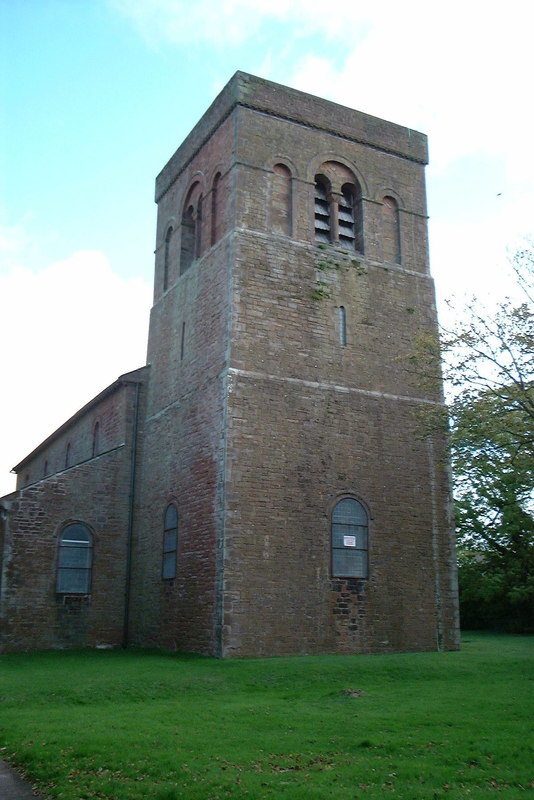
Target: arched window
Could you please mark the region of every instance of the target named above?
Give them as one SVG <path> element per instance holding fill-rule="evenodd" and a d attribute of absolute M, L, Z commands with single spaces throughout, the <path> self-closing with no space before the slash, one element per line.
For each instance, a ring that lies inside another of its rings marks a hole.
<path fill-rule="evenodd" d="M 200 257 L 202 250 L 202 242 L 201 238 L 202 232 L 202 209 L 203 199 L 201 194 L 198 198 L 196 211 L 195 226 L 195 244 L 194 257 L 195 259 Z"/>
<path fill-rule="evenodd" d="M 291 232 L 292 204 L 292 197 L 291 174 L 290 170 L 283 164 L 275 164 L 272 181 L 271 212 L 271 224 L 272 232 L 289 236 Z"/>
<path fill-rule="evenodd" d="M 353 249 L 363 254 L 364 250 L 363 241 L 363 226 L 361 192 L 359 184 L 344 184 L 342 187 L 341 198 L 339 202 L 338 221 L 338 229 L 339 241 L 341 245 L 349 249 Z"/>
<path fill-rule="evenodd" d="M 326 161 L 318 167 L 318 172 L 315 176 L 314 205 L 315 229 L 315 241 L 338 244 L 344 248 L 354 250 L 363 254 L 364 250 L 363 231 L 363 203 L 361 186 L 354 173 L 348 166 L 336 161 Z"/>
<path fill-rule="evenodd" d="M 59 542 L 56 590 L 58 594 L 89 594 L 91 590 L 92 552 L 93 548 L 92 541 L 92 536 L 88 528 L 80 522 L 66 526 L 63 530 Z"/>
<path fill-rule="evenodd" d="M 343 498 L 336 503 L 332 513 L 332 576 L 338 577 L 368 578 L 368 515 L 363 505 L 357 500 L 353 498 Z"/>
<path fill-rule="evenodd" d="M 331 241 L 330 203 L 329 193 L 330 189 L 329 185 L 326 179 L 320 175 L 315 175 L 315 182 L 314 207 L 315 229 L 315 241 L 327 243 Z"/>
<path fill-rule="evenodd" d="M 200 192 L 200 185 L 197 181 L 189 190 L 184 206 L 181 222 L 180 268 L 180 276 L 184 273 L 201 254 L 201 234 L 202 212 L 202 196 Z"/>
<path fill-rule="evenodd" d="M 66 446 L 65 455 L 65 469 L 69 468 L 71 465 L 71 445 L 69 441 Z"/>
<path fill-rule="evenodd" d="M 164 261 L 163 284 L 163 291 L 166 291 L 168 289 L 169 281 L 170 249 L 170 245 L 171 239 L 173 232 L 172 226 L 170 226 L 167 231 L 165 238 L 164 253 Z"/>
<path fill-rule="evenodd" d="M 213 181 L 211 193 L 211 231 L 210 242 L 213 246 L 220 237 L 220 232 L 219 228 L 220 224 L 219 215 L 219 185 L 221 177 L 221 173 L 217 173 L 214 178 Z"/>
<path fill-rule="evenodd" d="M 176 507 L 172 504 L 169 504 L 165 512 L 163 542 L 163 556 L 162 575 L 163 579 L 173 579 L 176 575 L 176 567 L 178 536 L 178 515 Z"/>
<path fill-rule="evenodd" d="M 399 212 L 397 200 L 390 196 L 384 196 L 382 202 L 382 227 L 383 249 L 383 260 L 397 263 L 401 263 Z"/>
<path fill-rule="evenodd" d="M 189 206 L 184 212 L 182 216 L 181 233 L 180 268 L 180 274 L 183 274 L 191 265 L 195 257 L 195 249 L 196 235 L 194 210 L 193 206 Z"/>
<path fill-rule="evenodd" d="M 93 430 L 92 451 L 92 456 L 94 457 L 99 454 L 100 450 L 100 423 L 97 421 L 94 426 Z"/>
<path fill-rule="evenodd" d="M 346 312 L 345 307 L 341 306 L 339 308 L 339 342 L 341 346 L 345 346 L 347 342 L 346 337 Z"/>

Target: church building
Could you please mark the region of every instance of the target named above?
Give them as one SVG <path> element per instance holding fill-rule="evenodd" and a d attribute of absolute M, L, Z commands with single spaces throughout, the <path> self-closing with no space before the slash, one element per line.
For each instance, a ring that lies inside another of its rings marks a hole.
<path fill-rule="evenodd" d="M 443 404 L 442 393 L 418 385 L 405 366 L 420 333 L 437 330 L 434 290 L 429 270 L 424 172 L 428 142 L 423 134 L 238 71 L 156 178 L 157 223 L 154 289 L 146 365 L 119 377 L 16 465 L 17 490 L 0 500 L 0 649 L 4 652 L 54 648 L 144 646 L 230 657 L 326 653 L 384 653 L 458 648 L 458 616 L 455 557 L 446 444 L 440 436 L 421 437 L 418 410 Z"/>

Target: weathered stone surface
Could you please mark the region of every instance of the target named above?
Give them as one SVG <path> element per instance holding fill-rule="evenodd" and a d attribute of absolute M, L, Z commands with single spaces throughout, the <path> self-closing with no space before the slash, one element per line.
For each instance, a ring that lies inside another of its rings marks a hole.
<path fill-rule="evenodd" d="M 459 639 L 448 475 L 443 441 L 421 441 L 414 412 L 424 404 L 441 402 L 440 394 L 428 394 L 409 379 L 402 358 L 412 350 L 418 332 L 436 326 L 435 302 L 428 261 L 425 188 L 426 138 L 422 134 L 238 72 L 157 177 L 158 214 L 154 292 L 146 369 L 136 384 L 120 385 L 21 465 L 20 491 L 8 499 L 2 607 L 5 649 L 122 642 L 124 618 L 128 617 L 128 642 L 228 656 L 256 656 L 325 652 L 362 653 L 456 648 Z M 90 598 L 59 604 L 54 592 L 57 542 L 62 525 L 73 519 L 84 521 L 95 534 L 94 582 Z M 331 577 L 331 510 L 340 497 L 358 498 L 369 514 L 369 578 Z M 179 525 L 176 577 L 162 580 L 163 519 L 169 502 L 177 505 Z M 317 173 L 329 184 L 331 243 L 315 240 L 314 193 Z M 347 185 L 353 186 L 356 248 L 345 238 L 341 212 Z M 87 451 L 98 415 L 107 453 L 88 459 Z M 66 471 L 61 464 L 68 436 L 76 465 Z M 45 455 L 53 469 L 45 481 L 39 473 Z"/>

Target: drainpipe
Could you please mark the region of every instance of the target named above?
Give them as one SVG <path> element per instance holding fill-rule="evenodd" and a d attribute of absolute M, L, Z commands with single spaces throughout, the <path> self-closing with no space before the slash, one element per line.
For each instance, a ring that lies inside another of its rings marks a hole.
<path fill-rule="evenodd" d="M 128 522 L 126 552 L 126 566 L 125 587 L 124 608 L 123 631 L 122 647 L 127 649 L 129 641 L 128 633 L 129 627 L 130 605 L 133 531 L 135 496 L 135 487 L 137 455 L 137 442 L 139 414 L 140 383 L 136 383 L 133 427 L 132 432 L 132 439 L 128 509 Z"/>

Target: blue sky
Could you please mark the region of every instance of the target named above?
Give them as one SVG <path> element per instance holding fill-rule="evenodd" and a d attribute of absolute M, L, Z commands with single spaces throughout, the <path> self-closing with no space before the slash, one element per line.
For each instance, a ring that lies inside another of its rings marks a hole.
<path fill-rule="evenodd" d="M 0 494 L 13 488 L 10 468 L 86 401 L 122 373 L 144 363 L 149 305 L 151 301 L 155 225 L 154 178 L 236 69 L 259 75 L 425 132 L 429 137 L 431 163 L 427 171 L 432 269 L 440 298 L 475 292 L 501 298 L 510 287 L 505 254 L 533 231 L 534 169 L 532 130 L 531 3 L 513 1 L 492 7 L 486 2 L 359 2 L 331 7 L 309 0 L 0 0 L 1 131 L 0 136 L 0 339 L 2 347 Z"/>

